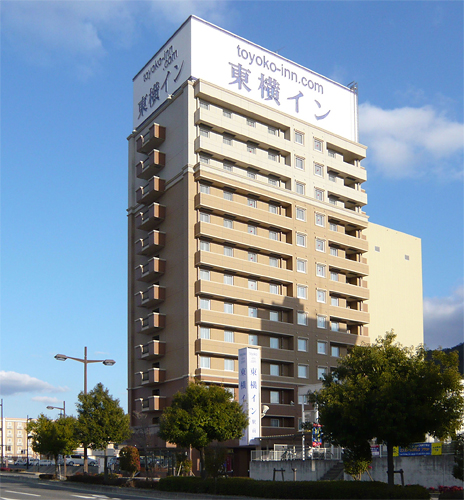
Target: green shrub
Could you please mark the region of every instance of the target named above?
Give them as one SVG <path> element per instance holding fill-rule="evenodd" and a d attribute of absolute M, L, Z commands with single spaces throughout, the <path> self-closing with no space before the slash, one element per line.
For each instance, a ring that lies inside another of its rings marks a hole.
<path fill-rule="evenodd" d="M 92 484 L 118 486 L 123 486 L 127 483 L 127 479 L 123 478 L 116 474 L 109 474 L 107 479 L 104 478 L 104 474 L 88 474 L 84 475 L 80 474 L 75 474 L 67 478 L 68 481 L 86 484 Z"/>
<path fill-rule="evenodd" d="M 134 483 L 135 488 L 144 489 L 158 489 L 159 487 L 159 483 L 158 481 L 146 480 L 136 480 L 132 483 Z"/>
<path fill-rule="evenodd" d="M 247 478 L 221 478 L 216 481 L 211 479 L 205 480 L 195 477 L 168 477 L 160 480 L 158 488 L 162 491 L 171 491 L 208 494 L 231 495 L 246 495 L 252 497 L 291 499 L 396 499 L 429 499 L 429 494 L 426 488 L 416 485 L 403 487 L 399 486 L 389 487 L 386 483 L 372 482 L 317 481 L 313 482 L 305 481 L 296 482 L 284 481 L 258 481 Z"/>
<path fill-rule="evenodd" d="M 44 473 L 39 475 L 39 479 L 45 480 L 49 480 L 56 479 L 56 478 L 55 474 L 46 474 Z"/>

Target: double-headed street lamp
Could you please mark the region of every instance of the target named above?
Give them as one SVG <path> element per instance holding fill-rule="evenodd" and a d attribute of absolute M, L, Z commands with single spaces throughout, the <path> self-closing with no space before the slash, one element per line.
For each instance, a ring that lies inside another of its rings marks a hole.
<path fill-rule="evenodd" d="M 80 362 L 84 364 L 84 395 L 88 394 L 87 393 L 87 365 L 91 363 L 102 363 L 106 366 L 112 366 L 116 363 L 113 359 L 97 360 L 89 360 L 87 357 L 87 346 L 84 349 L 84 358 L 77 358 L 60 354 L 55 355 L 55 359 L 62 361 L 66 361 L 67 359 L 71 359 Z M 84 473 L 88 473 L 87 447 L 84 443 Z"/>
<path fill-rule="evenodd" d="M 65 407 L 65 401 L 63 401 L 63 407 L 49 406 L 46 408 L 50 410 L 57 409 L 63 412 L 62 417 L 65 418 L 66 418 Z M 64 475 L 66 481 L 67 476 L 66 459 L 66 455 L 63 456 L 64 466 Z"/>

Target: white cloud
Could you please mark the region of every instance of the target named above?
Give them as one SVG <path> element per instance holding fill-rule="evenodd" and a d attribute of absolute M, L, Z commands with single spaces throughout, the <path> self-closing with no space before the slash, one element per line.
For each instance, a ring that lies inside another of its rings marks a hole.
<path fill-rule="evenodd" d="M 3 395 L 11 395 L 20 393 L 37 392 L 65 392 L 69 390 L 67 387 L 56 387 L 46 382 L 31 376 L 11 371 L 0 371 L 0 393 Z"/>
<path fill-rule="evenodd" d="M 428 348 L 447 347 L 452 347 L 464 341 L 464 287 L 460 286 L 450 296 L 442 297 L 424 298 L 424 332 L 425 342 Z"/>
<path fill-rule="evenodd" d="M 450 119 L 445 115 L 439 113 L 431 106 L 425 106 L 418 108 L 406 107 L 389 110 L 385 110 L 367 103 L 362 103 L 359 108 L 360 137 L 362 142 L 368 146 L 368 156 L 365 163 L 380 172 L 385 176 L 397 178 L 442 173 L 446 171 L 446 178 L 451 179 L 462 176 L 462 157 L 464 149 L 464 125 Z"/>
<path fill-rule="evenodd" d="M 31 400 L 34 401 L 53 406 L 60 404 L 60 407 L 64 401 L 60 401 L 58 398 L 54 397 L 42 396 L 36 396 L 38 397 L 32 397 Z"/>

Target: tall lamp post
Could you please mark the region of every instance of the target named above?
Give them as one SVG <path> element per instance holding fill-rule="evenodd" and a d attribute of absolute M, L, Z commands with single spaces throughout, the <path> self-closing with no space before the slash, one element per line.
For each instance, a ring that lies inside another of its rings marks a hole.
<path fill-rule="evenodd" d="M 62 361 L 66 361 L 67 359 L 71 359 L 80 362 L 84 364 L 84 395 L 88 394 L 87 393 L 87 365 L 91 363 L 102 363 L 106 366 L 112 366 L 116 363 L 113 359 L 97 360 L 89 360 L 87 357 L 87 347 L 84 348 L 84 359 L 80 358 L 72 357 L 61 354 L 55 355 L 55 359 Z M 88 469 L 87 448 L 85 443 L 83 443 L 84 451 L 84 473 L 88 473 Z"/>
<path fill-rule="evenodd" d="M 47 409 L 51 410 L 56 409 L 63 411 L 62 417 L 65 418 L 66 418 L 65 407 L 65 401 L 63 401 L 63 407 L 49 406 L 47 406 Z M 67 472 L 66 455 L 63 456 L 64 466 L 64 475 L 66 481 L 67 476 Z"/>

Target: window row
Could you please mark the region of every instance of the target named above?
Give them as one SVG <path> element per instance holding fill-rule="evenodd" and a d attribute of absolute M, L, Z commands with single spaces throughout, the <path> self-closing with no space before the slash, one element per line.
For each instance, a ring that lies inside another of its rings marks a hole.
<path fill-rule="evenodd" d="M 218 277 L 222 276 L 223 284 L 246 287 L 251 290 L 258 290 L 277 295 L 287 295 L 287 286 L 279 283 L 270 283 L 252 278 L 246 278 L 230 273 L 217 273 Z M 198 275 L 198 279 L 206 281 L 211 281 L 211 277 L 212 271 L 209 269 L 199 268 Z M 214 282 L 220 282 L 217 278 Z"/>

